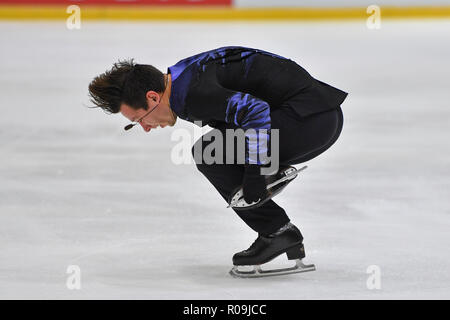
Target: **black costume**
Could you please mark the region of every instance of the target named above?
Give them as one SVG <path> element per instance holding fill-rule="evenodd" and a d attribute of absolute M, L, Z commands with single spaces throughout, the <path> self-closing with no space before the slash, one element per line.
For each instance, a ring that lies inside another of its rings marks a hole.
<path fill-rule="evenodd" d="M 279 129 L 279 156 L 280 164 L 298 164 L 314 158 L 329 148 L 338 138 L 342 129 L 343 117 L 340 106 L 346 97 L 347 93 L 315 79 L 305 70 L 293 61 L 277 55 L 260 50 L 240 47 L 223 47 L 187 58 L 168 68 L 168 72 L 172 77 L 170 104 L 173 111 L 181 118 L 192 122 L 201 120 L 203 125 L 208 125 L 222 132 L 228 129 L 253 129 L 270 139 L 270 130 Z M 231 192 L 245 181 L 257 180 L 255 168 L 266 165 L 259 155 L 267 151 L 265 146 L 260 145 L 258 139 L 251 139 L 251 132 L 246 138 L 246 151 L 245 164 L 209 164 L 198 162 L 197 167 L 227 201 Z M 290 220 L 284 210 L 271 200 L 258 208 L 236 212 L 250 227 L 261 235 L 267 235 L 276 232 Z M 206 137 L 195 142 L 201 151 L 210 143 L 210 139 Z M 205 135 L 215 135 L 211 132 Z"/>

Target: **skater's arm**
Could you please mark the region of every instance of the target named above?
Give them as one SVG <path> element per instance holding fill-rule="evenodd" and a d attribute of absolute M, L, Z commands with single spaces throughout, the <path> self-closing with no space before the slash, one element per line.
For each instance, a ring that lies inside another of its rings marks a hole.
<path fill-rule="evenodd" d="M 266 164 L 267 152 L 267 148 L 270 144 L 270 131 L 271 127 L 270 108 L 267 102 L 252 95 L 244 92 L 236 91 L 223 87 L 216 78 L 215 65 L 210 65 L 204 67 L 200 73 L 196 82 L 190 89 L 187 98 L 187 103 L 189 106 L 189 111 L 194 118 L 206 121 L 214 120 L 221 122 L 226 122 L 243 129 L 245 133 L 248 156 L 245 163 L 257 165 Z M 261 154 L 266 155 L 266 157 L 262 157 Z"/>

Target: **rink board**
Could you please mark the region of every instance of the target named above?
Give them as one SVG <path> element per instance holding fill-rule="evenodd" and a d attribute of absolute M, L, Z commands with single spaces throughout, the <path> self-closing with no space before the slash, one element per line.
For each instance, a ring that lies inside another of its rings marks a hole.
<path fill-rule="evenodd" d="M 82 20 L 154 20 L 158 21 L 165 20 L 177 21 L 202 20 L 208 21 L 245 20 L 274 20 L 278 21 L 307 20 L 354 19 L 366 19 L 371 15 L 372 11 L 367 12 L 367 7 L 300 7 L 268 8 L 254 7 L 250 8 L 234 7 L 225 1 L 212 2 L 208 5 L 203 6 L 193 5 L 188 6 L 180 0 L 169 6 L 163 5 L 100 5 L 96 3 L 80 5 Z M 38 6 L 25 4 L 21 5 L 12 5 L 0 0 L 0 19 L 6 20 L 10 19 L 35 20 L 63 20 L 68 18 L 70 14 L 66 12 L 68 5 L 47 4 Z M 382 6 L 380 10 L 382 19 L 440 18 L 450 18 L 450 6 L 428 6 L 406 7 Z"/>

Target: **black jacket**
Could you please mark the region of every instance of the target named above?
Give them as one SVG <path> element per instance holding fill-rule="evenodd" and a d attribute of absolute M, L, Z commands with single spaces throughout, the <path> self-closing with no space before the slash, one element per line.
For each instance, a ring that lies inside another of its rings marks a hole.
<path fill-rule="evenodd" d="M 222 47 L 187 58 L 168 68 L 168 72 L 172 77 L 172 84 L 170 102 L 172 110 L 181 118 L 192 122 L 197 121 L 202 121 L 202 126 L 207 124 L 214 127 L 221 123 L 225 122 L 244 129 L 266 130 L 270 131 L 270 111 L 289 104 L 301 118 L 317 113 L 338 108 L 346 98 L 347 93 L 318 80 L 313 78 L 308 72 L 292 60 L 261 50 L 242 47 Z M 256 142 L 249 142 L 248 147 L 250 154 L 262 152 Z M 249 156 L 249 163 L 261 164 L 257 160 L 253 162 Z"/>

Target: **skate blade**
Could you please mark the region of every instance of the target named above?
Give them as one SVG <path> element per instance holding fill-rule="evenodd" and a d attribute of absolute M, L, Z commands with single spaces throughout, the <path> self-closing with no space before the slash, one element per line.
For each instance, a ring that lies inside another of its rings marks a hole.
<path fill-rule="evenodd" d="M 315 265 L 311 264 L 307 265 L 303 263 L 301 259 L 297 259 L 294 267 L 278 269 L 268 270 L 262 270 L 260 265 L 256 265 L 253 270 L 249 271 L 242 271 L 238 269 L 238 266 L 234 266 L 229 272 L 233 277 L 246 278 L 252 278 L 274 276 L 283 275 L 297 273 L 307 272 L 316 270 Z"/>
<path fill-rule="evenodd" d="M 263 201 L 259 200 L 255 202 L 249 204 L 244 200 L 243 189 L 241 188 L 237 191 L 234 194 L 230 200 L 227 208 L 233 208 L 239 210 L 244 210 L 249 209 L 256 208 L 260 206 L 272 198 L 283 190 L 287 185 L 286 185 L 276 192 L 273 193 L 267 198 Z M 303 166 L 302 168 L 298 169 L 294 168 L 290 168 L 285 171 L 285 176 L 274 182 L 266 186 L 267 190 L 271 190 L 275 186 L 285 181 L 295 179 L 299 173 L 307 168 L 307 166 Z"/>

